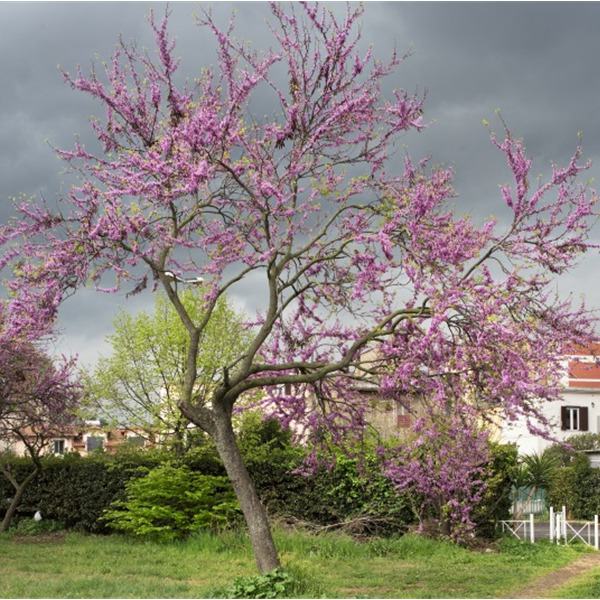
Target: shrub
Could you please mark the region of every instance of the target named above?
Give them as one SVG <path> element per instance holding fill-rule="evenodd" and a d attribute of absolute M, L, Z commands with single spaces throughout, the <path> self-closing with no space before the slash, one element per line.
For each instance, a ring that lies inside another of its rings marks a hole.
<path fill-rule="evenodd" d="M 572 518 L 588 520 L 600 512 L 600 470 L 591 467 L 588 457 L 582 453 L 574 453 L 571 458 L 569 466 L 556 469 L 551 481 L 547 499 L 549 505 L 558 508 L 564 505 Z"/>
<path fill-rule="evenodd" d="M 102 518 L 110 528 L 133 536 L 148 537 L 164 541 L 183 537 L 197 530 L 231 525 L 238 521 L 240 513 L 232 488 L 226 478 L 195 473 L 184 467 L 176 467 L 165 465 L 150 471 L 143 477 L 129 481 L 126 485 L 126 500 L 115 502 Z"/>
<path fill-rule="evenodd" d="M 518 452 L 516 446 L 512 444 L 501 444 L 491 443 L 490 448 L 490 460 L 487 466 L 484 477 L 486 488 L 480 501 L 473 511 L 473 520 L 476 524 L 476 534 L 480 537 L 491 539 L 497 535 L 497 521 L 510 518 L 511 499 L 510 494 L 515 475 L 518 469 Z"/>
<path fill-rule="evenodd" d="M 573 467 L 558 467 L 555 471 L 551 479 L 549 488 L 546 497 L 547 505 L 559 508 L 566 505 L 571 511 L 576 502 L 577 492 L 575 485 L 575 472 Z"/>
<path fill-rule="evenodd" d="M 227 591 L 228 597 L 236 599 L 244 598 L 268 599 L 289 597 L 293 582 L 292 578 L 284 569 L 276 569 L 261 575 L 236 578 L 232 587 Z"/>
<path fill-rule="evenodd" d="M 278 486 L 274 489 L 268 505 L 272 513 L 304 522 L 317 528 L 325 526 L 340 528 L 354 535 L 370 534 L 387 535 L 405 532 L 410 524 L 414 523 L 414 517 L 409 507 L 406 496 L 398 493 L 391 482 L 383 475 L 379 458 L 372 452 L 359 461 L 343 455 L 337 457 L 335 465 L 330 468 L 321 467 L 311 475 L 287 474 L 284 484 Z"/>
<path fill-rule="evenodd" d="M 593 519 L 594 515 L 600 513 L 600 470 L 591 467 L 589 459 L 585 454 L 580 454 L 573 459 L 573 469 L 575 477 L 575 482 L 576 496 L 572 511 L 575 518 L 589 520 Z"/>

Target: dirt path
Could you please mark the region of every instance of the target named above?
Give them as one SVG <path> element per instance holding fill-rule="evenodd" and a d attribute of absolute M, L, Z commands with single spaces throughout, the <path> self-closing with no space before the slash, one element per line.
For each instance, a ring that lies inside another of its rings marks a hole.
<path fill-rule="evenodd" d="M 570 564 L 562 568 L 540 577 L 530 582 L 526 585 L 510 594 L 502 597 L 509 599 L 555 598 L 557 597 L 553 590 L 563 585 L 573 578 L 582 574 L 588 570 L 595 567 L 600 567 L 600 552 L 593 552 L 582 556 Z"/>

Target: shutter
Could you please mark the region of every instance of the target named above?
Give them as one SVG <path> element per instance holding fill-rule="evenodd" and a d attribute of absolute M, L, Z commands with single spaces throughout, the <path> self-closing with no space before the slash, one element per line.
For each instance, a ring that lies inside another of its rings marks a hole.
<path fill-rule="evenodd" d="M 580 417 L 579 430 L 582 431 L 588 431 L 589 427 L 588 422 L 588 407 L 580 407 L 579 410 L 579 419 Z"/>
<path fill-rule="evenodd" d="M 563 406 L 562 408 L 561 406 L 561 430 L 566 431 L 564 430 L 568 430 L 569 426 L 569 421 L 568 417 L 567 408 Z"/>

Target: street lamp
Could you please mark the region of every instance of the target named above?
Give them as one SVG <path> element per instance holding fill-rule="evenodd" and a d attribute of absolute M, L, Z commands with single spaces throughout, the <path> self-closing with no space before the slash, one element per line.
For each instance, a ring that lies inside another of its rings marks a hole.
<path fill-rule="evenodd" d="M 203 277 L 198 276 L 190 278 L 182 278 L 170 271 L 165 271 L 164 274 L 168 280 L 173 281 L 177 283 L 181 283 L 197 285 L 203 283 L 204 281 Z"/>

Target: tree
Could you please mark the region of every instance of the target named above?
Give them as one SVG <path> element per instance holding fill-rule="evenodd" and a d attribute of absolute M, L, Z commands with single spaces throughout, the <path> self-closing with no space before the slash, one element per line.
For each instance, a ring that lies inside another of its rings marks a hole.
<path fill-rule="evenodd" d="M 165 295 L 160 293 L 155 298 L 154 312 L 150 314 L 143 311 L 133 317 L 122 309 L 114 320 L 115 333 L 106 337 L 113 350 L 111 357 L 99 359 L 92 376 L 88 378 L 89 408 L 113 423 L 144 430 L 147 436 L 162 435 L 173 442 L 177 451 L 181 453 L 188 421 L 177 407 L 184 382 L 189 337 L 182 323 Z M 212 311 L 210 319 L 202 332 L 197 355 L 197 388 L 203 388 L 205 395 L 219 381 L 222 367 L 241 355 L 250 338 L 244 327 L 241 314 L 237 313 L 225 297 L 221 297 Z M 202 319 L 202 291 L 196 286 L 179 291 L 179 296 L 186 311 L 196 323 Z"/>
<path fill-rule="evenodd" d="M 562 442 L 557 442 L 548 447 L 544 452 L 555 460 L 557 467 L 566 467 L 571 466 L 573 462 L 582 451 L 591 450 L 596 450 L 600 448 L 600 435 L 588 432 L 573 435 L 567 438 Z"/>
<path fill-rule="evenodd" d="M 448 203 L 454 196 L 451 171 L 394 154 L 394 145 L 405 132 L 424 130 L 422 96 L 401 91 L 386 92 L 383 83 L 402 61 L 395 53 L 387 63 L 373 59 L 372 49 L 361 50 L 359 23 L 362 7 L 349 7 L 343 19 L 316 5 L 272 6 L 272 49 L 259 52 L 234 36 L 234 21 L 221 30 L 208 12 L 198 22 L 217 42 L 217 67 L 202 70 L 192 82 L 180 83 L 174 45 L 167 33 L 167 17 L 159 24 L 150 16 L 158 53 L 154 57 L 121 40 L 112 61 L 99 70 L 65 76 L 67 83 L 97 100 L 106 110 L 105 119 L 90 123 L 104 149 L 96 154 L 79 144 L 58 154 L 81 178 L 57 211 L 42 203 L 21 203 L 18 218 L 0 231 L 7 249 L 1 265 L 17 262 L 11 311 L 16 324 L 37 320 L 52 322 L 59 304 L 79 287 L 92 283 L 103 289 L 137 292 L 149 285 L 163 289 L 190 337 L 179 410 L 213 438 L 243 510 L 260 572 L 278 567 L 279 560 L 266 518 L 236 444 L 231 418 L 237 401 L 249 391 L 263 389 L 267 408 L 284 422 L 300 421 L 305 431 L 350 445 L 363 434 L 369 407 L 355 382 L 367 376 L 380 383 L 383 394 L 416 394 L 438 404 L 440 413 L 454 411 L 453 399 L 470 397 L 479 419 L 492 413 L 510 419 L 525 415 L 535 428 L 538 412 L 533 399 L 555 399 L 560 389 L 560 352 L 567 343 L 588 343 L 595 320 L 584 308 L 552 296 L 549 287 L 555 275 L 567 272 L 588 247 L 596 195 L 578 182 L 582 169 L 580 147 L 566 167 L 553 166 L 549 179 L 533 187 L 523 144 L 504 126 L 504 136 L 491 135 L 492 142 L 507 161 L 513 184 L 500 187 L 500 196 L 510 213 L 508 221 L 476 224 L 468 217 L 456 217 Z M 199 342 L 220 297 L 251 281 L 263 306 L 253 320 L 251 344 L 237 357 L 222 366 L 219 383 L 208 391 L 197 385 Z M 207 280 L 201 317 L 196 321 L 183 304 L 176 281 L 199 276 Z M 270 96 L 275 108 L 263 117 Z M 473 427 L 472 418 L 464 418 L 463 427 Z"/>
<path fill-rule="evenodd" d="M 473 406 L 458 399 L 452 404 L 452 411 L 439 412 L 435 402 L 430 406 L 426 418 L 421 418 L 413 428 L 412 439 L 394 449 L 384 458 L 388 476 L 397 488 L 409 497 L 413 511 L 420 524 L 420 528 L 431 534 L 441 535 L 459 542 L 467 542 L 473 534 L 476 525 L 472 517 L 485 492 L 485 482 L 489 475 L 487 470 L 489 455 L 489 431 L 473 426 L 477 423 Z"/>
<path fill-rule="evenodd" d="M 524 502 L 524 506 L 534 498 L 537 491 L 541 489 L 548 491 L 551 486 L 552 479 L 559 465 L 555 455 L 547 450 L 539 454 L 531 454 L 523 456 L 521 460 L 521 468 L 515 482 L 516 499 L 521 488 L 528 488 L 528 494 Z M 519 512 L 515 511 L 515 518 L 520 518 L 524 508 Z"/>
<path fill-rule="evenodd" d="M 47 355 L 30 342 L 23 343 L 10 339 L 2 339 L 0 343 L 0 379 L 1 383 L 0 398 L 0 471 L 16 490 L 0 526 L 0 531 L 7 530 L 18 507 L 26 488 L 37 476 L 42 468 L 40 457 L 51 441 L 73 422 L 81 391 L 79 384 L 73 376 L 73 362 L 68 360 L 56 365 Z M 9 461 L 11 446 L 20 441 L 33 462 L 33 470 L 20 482 L 12 472 Z"/>

